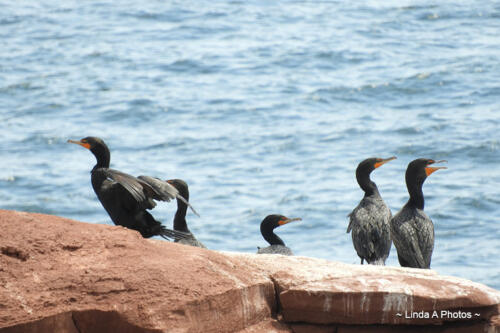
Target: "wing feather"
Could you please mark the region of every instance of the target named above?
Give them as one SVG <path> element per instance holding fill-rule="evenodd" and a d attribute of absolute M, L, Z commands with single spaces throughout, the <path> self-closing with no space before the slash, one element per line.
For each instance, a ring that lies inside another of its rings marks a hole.
<path fill-rule="evenodd" d="M 173 186 L 167 182 L 154 177 L 146 176 L 139 176 L 138 178 L 143 181 L 150 185 L 154 192 L 157 197 L 152 197 L 157 200 L 169 201 L 172 199 L 176 198 L 182 201 L 192 210 L 195 215 L 200 216 L 197 212 L 187 200 L 179 194 L 179 191 Z"/>
<path fill-rule="evenodd" d="M 133 197 L 137 202 L 142 203 L 147 200 L 146 196 L 144 193 L 144 184 L 135 177 L 120 171 L 113 169 L 106 168 L 101 171 L 110 179 L 118 183 L 124 187 Z"/>

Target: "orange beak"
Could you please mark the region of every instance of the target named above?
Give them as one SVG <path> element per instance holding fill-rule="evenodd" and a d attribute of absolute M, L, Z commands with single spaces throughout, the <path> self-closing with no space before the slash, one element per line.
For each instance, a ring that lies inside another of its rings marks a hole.
<path fill-rule="evenodd" d="M 375 169 L 381 166 L 386 163 L 395 159 L 397 159 L 397 157 L 395 156 L 385 159 L 381 159 L 378 163 L 377 161 L 374 166 L 375 168 Z"/>
<path fill-rule="evenodd" d="M 91 147 L 89 143 L 79 141 L 69 140 L 66 142 L 80 145 L 83 147 L 87 149 L 91 149 Z"/>
<path fill-rule="evenodd" d="M 440 169 L 447 169 L 447 167 L 426 167 L 425 170 L 427 176 L 429 176 L 436 171 Z M 447 162 L 446 160 L 442 160 L 438 161 L 433 161 L 429 163 L 429 165 L 432 164 L 438 163 Z"/>
<path fill-rule="evenodd" d="M 277 223 L 280 225 L 280 226 L 294 221 L 300 221 L 303 219 L 299 218 L 288 218 L 286 217 L 284 218 Z"/>

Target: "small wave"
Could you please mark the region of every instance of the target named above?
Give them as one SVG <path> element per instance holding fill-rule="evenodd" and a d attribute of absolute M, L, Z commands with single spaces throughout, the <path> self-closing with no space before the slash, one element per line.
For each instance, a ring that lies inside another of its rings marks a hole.
<path fill-rule="evenodd" d="M 208 104 L 213 105 L 242 105 L 243 103 L 243 101 L 242 100 L 227 98 L 218 98 L 214 99 L 211 99 L 207 101 Z"/>
<path fill-rule="evenodd" d="M 36 145 L 58 145 L 66 143 L 67 139 L 62 137 L 56 136 L 51 134 L 43 133 L 32 133 L 34 134 L 28 136 L 21 141 L 21 143 L 25 144 Z"/>
<path fill-rule="evenodd" d="M 10 17 L 2 18 L 0 20 L 0 26 L 6 25 L 10 25 L 19 23 L 23 21 L 24 17 L 18 16 L 12 16 L 14 17 Z"/>
<path fill-rule="evenodd" d="M 152 100 L 143 98 L 141 99 L 134 99 L 128 102 L 129 105 L 132 106 L 148 106 L 153 104 L 154 103 Z"/>
<path fill-rule="evenodd" d="M 408 11 L 418 10 L 427 9 L 434 9 L 439 7 L 436 5 L 410 5 L 408 6 L 398 7 L 397 9 Z"/>
<path fill-rule="evenodd" d="M 12 93 L 18 91 L 29 91 L 40 90 L 45 88 L 44 86 L 36 85 L 35 83 L 29 82 L 21 82 L 2 87 L 0 88 L 0 92 L 8 93 Z"/>
<path fill-rule="evenodd" d="M 403 127 L 395 130 L 396 133 L 404 135 L 411 135 L 418 134 L 422 132 L 422 130 L 416 127 Z"/>
<path fill-rule="evenodd" d="M 455 197 L 452 201 L 452 207 L 460 207 L 464 210 L 469 208 L 476 212 L 496 212 L 496 207 L 495 203 L 489 200 L 482 195 L 476 197 Z"/>
<path fill-rule="evenodd" d="M 2 178 L 3 181 L 8 182 L 15 182 L 17 178 L 16 177 L 15 175 L 8 175 L 10 176 L 6 176 Z"/>
<path fill-rule="evenodd" d="M 167 65 L 160 65 L 159 67 L 161 70 L 178 73 L 181 73 L 185 72 L 195 74 L 208 74 L 215 73 L 221 69 L 216 66 L 208 66 L 200 62 L 194 60 L 184 59 L 182 60 L 177 60 Z"/>
<path fill-rule="evenodd" d="M 419 16 L 420 21 L 421 20 L 425 20 L 429 21 L 436 20 L 441 18 L 439 14 L 435 13 L 426 13 Z"/>
<path fill-rule="evenodd" d="M 216 18 L 220 18 L 227 17 L 228 15 L 226 12 L 210 11 L 206 13 L 202 16 L 202 20 L 203 18 L 207 19 Z"/>
<path fill-rule="evenodd" d="M 122 16 L 135 18 L 139 20 L 155 21 L 168 22 L 176 23 L 183 22 L 191 17 L 195 14 L 194 12 L 186 9 L 177 8 L 176 10 L 155 12 L 151 11 L 141 10 L 137 12 L 131 13 L 127 12 L 122 14 Z"/>
<path fill-rule="evenodd" d="M 304 194 L 302 195 L 287 195 L 281 198 L 278 204 L 285 204 L 295 202 L 306 202 L 309 200 L 309 196 Z"/>
<path fill-rule="evenodd" d="M 372 53 L 365 53 L 357 52 L 350 50 L 344 50 L 340 51 L 323 51 L 319 52 L 314 55 L 317 59 L 326 60 L 337 66 L 342 63 L 347 64 L 358 64 L 367 61 L 374 61 L 378 58 L 376 54 Z"/>

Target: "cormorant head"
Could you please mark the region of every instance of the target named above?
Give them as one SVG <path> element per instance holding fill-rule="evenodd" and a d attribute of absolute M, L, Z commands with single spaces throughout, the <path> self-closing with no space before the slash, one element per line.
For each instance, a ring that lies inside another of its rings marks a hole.
<path fill-rule="evenodd" d="M 261 222 L 260 229 L 261 233 L 265 240 L 269 242 L 269 244 L 274 245 L 285 245 L 284 242 L 272 231 L 277 227 L 295 221 L 300 221 L 302 218 L 288 218 L 282 215 L 272 214 L 274 215 L 269 215 Z"/>
<path fill-rule="evenodd" d="M 405 178 L 406 176 L 406 181 L 407 185 L 413 183 L 411 182 L 416 182 L 417 185 L 421 185 L 429 175 L 430 176 L 434 172 L 440 169 L 446 169 L 446 167 L 431 167 L 430 165 L 437 163 L 448 162 L 445 160 L 436 161 L 431 159 L 420 158 L 410 162 L 407 168 Z"/>
<path fill-rule="evenodd" d="M 69 140 L 66 142 L 77 144 L 85 148 L 90 150 L 94 155 L 98 161 L 98 165 L 102 167 L 109 167 L 110 152 L 107 146 L 101 138 L 95 137 L 86 137 L 78 141 L 73 140 Z"/>
<path fill-rule="evenodd" d="M 187 183 L 184 180 L 180 179 L 170 179 L 172 180 L 167 180 L 167 184 L 168 183 L 176 188 L 179 192 L 179 193 L 184 199 L 189 200 L 189 192 Z"/>
<path fill-rule="evenodd" d="M 276 214 L 271 214 L 273 215 L 268 215 L 261 223 L 261 229 L 271 230 L 275 229 L 275 228 L 294 221 L 299 221 L 303 219 L 299 218 L 289 218 L 285 216 Z"/>
<path fill-rule="evenodd" d="M 73 140 L 69 140 L 66 142 L 71 143 L 72 143 L 80 145 L 83 147 L 92 151 L 94 149 L 99 146 L 106 146 L 106 145 L 103 140 L 97 137 L 93 137 L 89 136 L 82 139 L 78 141 Z"/>
<path fill-rule="evenodd" d="M 364 160 L 360 162 L 356 170 L 356 178 L 359 185 L 364 192 L 365 190 L 365 195 L 371 195 L 378 191 L 376 185 L 370 179 L 370 175 L 372 171 L 386 163 L 397 158 L 394 156 L 389 158 L 384 159 L 380 158 L 369 158 Z"/>
<path fill-rule="evenodd" d="M 396 158 L 397 157 L 393 156 L 392 157 L 384 159 L 380 158 L 368 158 L 359 163 L 359 164 L 356 170 L 356 174 L 367 174 L 369 175 L 372 171 L 386 163 L 396 159 Z"/>

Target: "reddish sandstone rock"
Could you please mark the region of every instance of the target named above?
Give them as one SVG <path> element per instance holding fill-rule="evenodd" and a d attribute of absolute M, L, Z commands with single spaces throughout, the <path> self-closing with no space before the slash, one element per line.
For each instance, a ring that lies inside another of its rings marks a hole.
<path fill-rule="evenodd" d="M 466 332 L 498 332 L 500 293 L 488 287 L 462 279 L 440 276 L 433 271 L 384 267 L 351 265 L 310 258 L 216 252 L 163 241 L 143 239 L 137 232 L 120 227 L 83 223 L 53 216 L 0 210 L 0 333 L 14 333 L 49 332 L 55 333 L 138 332 L 236 332 L 243 333 L 266 332 L 272 333 L 383 332 Z M 480 315 L 469 320 L 441 319 L 437 320 L 400 318 L 395 315 L 405 310 L 430 311 L 435 309 L 471 311 Z"/>
<path fill-rule="evenodd" d="M 63 326 L 58 332 L 72 332 L 68 330 L 72 320 L 79 332 L 157 332 L 162 331 L 175 332 L 233 332 L 251 326 L 271 317 L 275 304 L 273 282 L 260 273 L 241 269 L 238 261 L 214 251 L 202 250 L 163 241 L 143 239 L 137 232 L 119 227 L 82 223 L 52 216 L 5 211 L 0 211 L 0 226 L 2 230 L 0 265 L 0 327 L 8 327 L 25 324 L 19 332 L 29 332 L 35 326 L 34 332 L 55 332 L 55 330 L 36 329 L 61 321 Z"/>
<path fill-rule="evenodd" d="M 500 302 L 500 293 L 486 286 L 463 279 L 438 275 L 435 271 L 408 268 L 352 265 L 318 259 L 298 257 L 289 257 L 278 262 L 270 255 L 255 257 L 237 254 L 230 254 L 257 266 L 266 271 L 273 279 L 279 290 L 279 299 L 284 320 L 288 322 L 305 322 L 319 324 L 411 324 L 421 325 L 454 322 L 485 321 L 499 312 L 497 306 Z M 418 315 L 428 315 L 430 318 L 418 318 Z M 453 318 L 460 315 L 471 318 Z M 407 319 L 414 313 L 414 318 Z"/>

